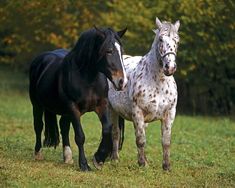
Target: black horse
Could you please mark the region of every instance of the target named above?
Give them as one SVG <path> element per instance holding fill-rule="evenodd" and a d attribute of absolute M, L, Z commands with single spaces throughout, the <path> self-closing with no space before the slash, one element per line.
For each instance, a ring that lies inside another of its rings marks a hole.
<path fill-rule="evenodd" d="M 43 128 L 43 114 L 44 112 L 45 132 L 45 136 L 44 145 L 56 147 L 59 143 L 59 135 L 56 114 L 61 115 L 60 126 L 62 137 L 64 156 L 64 161 L 68 163 L 71 158 L 71 152 L 68 134 L 71 121 L 75 134 L 75 141 L 79 150 L 79 166 L 82 171 L 90 170 L 85 155 L 84 148 L 85 136 L 80 121 L 80 116 L 86 112 L 95 111 L 97 114 L 102 124 L 102 139 L 98 149 L 94 156 L 95 164 L 103 164 L 105 160 L 112 150 L 111 124 L 109 120 L 107 105 L 108 101 L 107 97 L 108 91 L 108 87 L 107 78 L 111 81 L 117 90 L 122 90 L 127 82 L 124 70 L 122 56 L 122 47 L 120 39 L 126 31 L 126 29 L 116 32 L 109 28 L 105 29 L 97 29 L 96 27 L 83 33 L 82 33 L 74 48 L 70 51 L 60 49 L 44 53 L 35 58 L 31 64 L 30 71 L 30 79 L 29 94 L 33 108 L 34 128 L 36 134 L 35 155 L 35 159 L 42 159 L 41 146 L 42 148 L 41 135 Z"/>

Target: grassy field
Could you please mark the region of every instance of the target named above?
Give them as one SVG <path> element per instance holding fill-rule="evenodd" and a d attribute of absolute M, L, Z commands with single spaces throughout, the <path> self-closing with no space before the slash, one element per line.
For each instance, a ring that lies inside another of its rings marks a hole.
<path fill-rule="evenodd" d="M 115 163 L 108 161 L 105 163 L 104 168 L 100 171 L 95 170 L 91 162 L 92 157 L 98 146 L 100 139 L 100 124 L 95 114 L 91 113 L 85 115 L 82 119 L 84 129 L 86 136 L 85 150 L 89 163 L 94 171 L 86 173 L 78 171 L 77 160 L 78 155 L 76 146 L 73 139 L 73 131 L 70 131 L 73 154 L 75 162 L 73 165 L 65 165 L 62 161 L 62 151 L 61 144 L 57 149 L 49 148 L 44 148 L 43 151 L 45 159 L 42 161 L 35 161 L 33 157 L 34 139 L 35 137 L 32 124 L 32 110 L 27 91 L 27 76 L 9 70 L 8 68 L 0 67 L 0 187 L 214 187 L 235 187 L 235 122 L 225 117 L 191 117 L 179 115 L 176 118 L 172 133 L 171 158 L 172 172 L 164 172 L 161 167 L 162 157 L 162 153 L 160 131 L 160 123 L 156 122 L 149 125 L 147 129 L 147 142 L 146 151 L 148 159 L 148 167 L 144 168 L 140 168 L 137 164 L 137 154 L 133 126 L 128 122 L 126 126 L 125 139 L 123 149 L 120 154 L 120 163 Z"/>

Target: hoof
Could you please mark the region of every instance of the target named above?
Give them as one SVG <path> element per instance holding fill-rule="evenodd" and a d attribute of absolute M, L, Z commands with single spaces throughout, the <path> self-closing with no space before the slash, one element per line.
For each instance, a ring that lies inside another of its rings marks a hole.
<path fill-rule="evenodd" d="M 85 164 L 80 166 L 80 170 L 84 172 L 88 172 L 92 170 L 91 169 L 88 164 Z"/>
<path fill-rule="evenodd" d="M 39 160 L 39 161 L 44 159 L 44 158 L 41 151 L 37 152 L 35 152 L 34 158 L 35 160 Z"/>
<path fill-rule="evenodd" d="M 119 155 L 117 154 L 112 153 L 111 158 L 112 161 L 118 162 L 119 160 Z"/>
<path fill-rule="evenodd" d="M 95 156 L 93 158 L 93 164 L 97 170 L 101 170 L 103 166 L 104 163 L 102 162 L 97 163 L 99 162 L 97 162 Z"/>
<path fill-rule="evenodd" d="M 138 161 L 139 166 L 142 167 L 147 167 L 148 165 L 149 164 L 145 161 Z"/>
<path fill-rule="evenodd" d="M 119 163 L 119 159 L 111 159 L 111 162 L 114 163 Z"/>
<path fill-rule="evenodd" d="M 147 159 L 145 155 L 144 156 L 139 158 L 138 161 L 139 166 L 144 167 L 148 166 Z"/>
<path fill-rule="evenodd" d="M 65 164 L 73 164 L 72 153 L 72 152 L 69 146 L 65 146 L 63 150 L 63 159 Z"/>
<path fill-rule="evenodd" d="M 171 169 L 170 168 L 170 164 L 163 163 L 162 166 L 163 170 L 166 171 L 170 171 Z"/>
<path fill-rule="evenodd" d="M 64 163 L 67 164 L 73 164 L 74 163 L 73 159 L 64 159 Z"/>

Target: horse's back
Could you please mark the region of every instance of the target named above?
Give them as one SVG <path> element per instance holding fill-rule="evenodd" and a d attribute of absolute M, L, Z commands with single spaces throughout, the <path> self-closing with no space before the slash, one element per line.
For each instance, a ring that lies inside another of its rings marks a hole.
<path fill-rule="evenodd" d="M 124 62 L 128 63 L 132 63 L 131 62 L 135 64 L 137 63 L 138 65 L 138 63 L 142 58 L 144 56 L 137 56 L 123 55 L 123 58 Z"/>
<path fill-rule="evenodd" d="M 63 58 L 67 55 L 69 51 L 64 49 L 57 49 L 53 51 L 49 51 L 48 53 L 53 54 L 61 58 Z"/>
<path fill-rule="evenodd" d="M 48 51 L 41 54 L 35 58 L 32 62 L 30 66 L 30 81 L 34 81 L 32 79 L 36 77 L 36 78 L 40 76 L 45 69 L 49 64 L 57 64 L 57 65 L 61 64 L 61 63 L 66 55 L 70 52 L 64 49 L 58 49 L 53 51 Z"/>
<path fill-rule="evenodd" d="M 64 58 L 68 53 L 68 51 L 63 49 L 57 49 L 57 50 L 45 52 L 36 57 L 32 62 L 30 68 L 30 87 L 29 89 L 31 100 L 34 103 L 36 99 L 45 97 L 50 99 L 49 95 L 51 95 L 51 98 L 56 97 L 53 95 L 57 95 L 56 91 L 58 88 L 57 84 L 58 78 L 58 73 L 61 66 Z"/>
<path fill-rule="evenodd" d="M 133 71 L 138 64 L 142 58 L 142 56 L 137 56 L 123 55 L 124 64 L 127 75 L 133 72 Z"/>

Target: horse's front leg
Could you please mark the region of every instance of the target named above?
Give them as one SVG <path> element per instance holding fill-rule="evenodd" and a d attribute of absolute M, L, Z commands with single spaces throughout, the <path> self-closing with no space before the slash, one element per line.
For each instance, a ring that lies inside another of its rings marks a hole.
<path fill-rule="evenodd" d="M 147 159 L 145 155 L 144 149 L 146 142 L 145 129 L 146 125 L 144 121 L 144 118 L 142 110 L 137 106 L 134 106 L 133 108 L 133 112 L 132 117 L 134 125 L 135 130 L 136 142 L 138 153 L 138 164 L 141 166 L 146 166 L 147 164 Z"/>
<path fill-rule="evenodd" d="M 69 134 L 71 118 L 70 118 L 67 116 L 61 116 L 60 120 L 59 124 L 60 122 L 60 128 L 62 137 L 63 151 L 63 157 L 64 163 L 68 164 L 72 164 L 73 162 L 72 155 L 72 151 L 70 147 Z"/>
<path fill-rule="evenodd" d="M 105 101 L 102 101 L 101 105 L 97 107 L 95 111 L 97 114 L 101 122 L 102 126 L 102 139 L 98 149 L 94 156 L 94 161 L 93 159 L 94 164 L 97 169 L 101 169 L 104 162 L 107 157 L 111 154 L 112 150 L 112 124 L 110 120 L 110 117 L 108 107 L 108 103 L 106 99 L 103 100 Z"/>
<path fill-rule="evenodd" d="M 119 117 L 117 113 L 116 114 L 113 110 L 109 110 L 111 111 L 110 114 L 112 125 L 112 134 L 113 148 L 111 158 L 112 160 L 117 161 L 119 158 L 118 149 L 119 151 L 120 132 L 120 130 L 118 124 L 119 123 L 118 120 Z"/>
<path fill-rule="evenodd" d="M 163 161 L 162 166 L 163 170 L 170 170 L 170 153 L 171 135 L 171 130 L 172 126 L 175 116 L 175 110 L 171 110 L 171 111 L 165 113 L 164 117 L 161 121 L 162 140 L 163 156 Z"/>
<path fill-rule="evenodd" d="M 82 128 L 80 121 L 81 112 L 80 114 L 80 112 L 75 105 L 71 105 L 72 115 L 71 119 L 75 134 L 75 141 L 78 147 L 79 151 L 79 157 L 78 161 L 80 169 L 83 171 L 90 171 L 91 169 L 88 165 L 84 150 L 85 135 Z"/>

